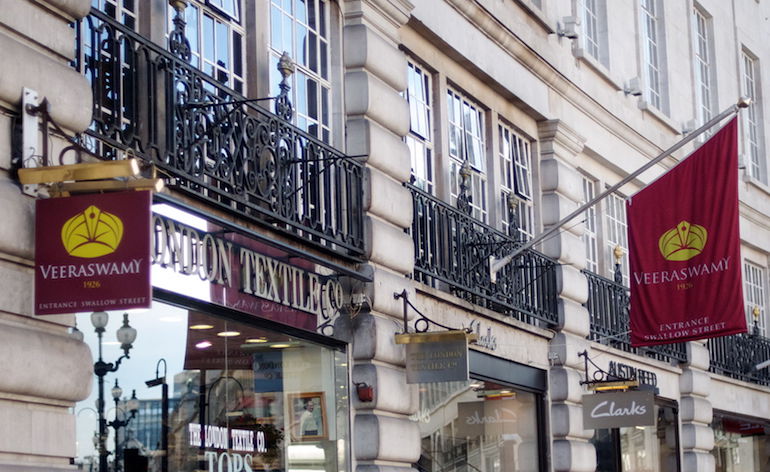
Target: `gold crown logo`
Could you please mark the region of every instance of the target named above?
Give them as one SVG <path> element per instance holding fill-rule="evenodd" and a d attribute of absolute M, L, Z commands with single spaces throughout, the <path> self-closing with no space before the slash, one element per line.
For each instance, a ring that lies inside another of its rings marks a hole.
<path fill-rule="evenodd" d="M 121 241 L 123 233 L 123 223 L 117 216 L 102 211 L 95 206 L 91 205 L 82 212 L 67 220 L 62 227 L 61 234 L 62 242 L 66 250 L 71 256 L 85 258 L 96 258 L 113 253 L 118 247 Z"/>
<path fill-rule="evenodd" d="M 675 261 L 686 261 L 696 256 L 701 253 L 706 244 L 707 238 L 707 231 L 703 226 L 692 224 L 686 221 L 682 221 L 674 228 L 664 233 L 659 240 L 659 248 L 661 253 L 666 260 Z"/>

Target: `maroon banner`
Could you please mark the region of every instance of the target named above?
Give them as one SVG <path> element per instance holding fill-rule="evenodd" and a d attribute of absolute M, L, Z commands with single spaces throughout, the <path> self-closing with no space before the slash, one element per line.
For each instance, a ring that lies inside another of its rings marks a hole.
<path fill-rule="evenodd" d="M 631 293 L 630 324 L 632 346 L 665 344 L 747 332 L 742 295 L 738 199 L 737 120 L 735 118 L 681 163 L 627 201 Z"/>
<path fill-rule="evenodd" d="M 139 308 L 149 308 L 151 304 L 150 259 L 150 217 L 151 191 L 133 191 L 36 200 L 35 313 L 39 315 Z"/>

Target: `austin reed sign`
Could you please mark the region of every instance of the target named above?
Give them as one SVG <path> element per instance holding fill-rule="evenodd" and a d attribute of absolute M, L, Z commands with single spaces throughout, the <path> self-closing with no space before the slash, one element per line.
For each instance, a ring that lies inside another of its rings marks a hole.
<path fill-rule="evenodd" d="M 740 243 L 738 227 L 737 123 L 735 118 L 690 156 L 670 171 L 632 197 L 627 203 L 631 298 L 630 315 L 631 345 L 636 346 L 662 344 L 729 335 L 746 331 L 741 282 Z"/>
<path fill-rule="evenodd" d="M 135 191 L 38 200 L 36 204 L 35 311 L 37 315 L 140 308 L 149 308 L 151 303 L 150 260 L 150 213 L 151 195 L 149 191 Z"/>

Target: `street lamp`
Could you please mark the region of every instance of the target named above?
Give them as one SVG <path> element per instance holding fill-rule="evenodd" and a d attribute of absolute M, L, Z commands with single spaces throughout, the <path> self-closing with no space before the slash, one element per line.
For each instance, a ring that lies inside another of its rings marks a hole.
<path fill-rule="evenodd" d="M 98 359 L 94 365 L 94 373 L 98 378 L 98 391 L 97 408 L 98 416 L 99 472 L 108 472 L 106 443 L 107 435 L 107 424 L 104 413 L 104 376 L 108 373 L 117 371 L 122 360 L 129 357 L 129 352 L 138 332 L 128 324 L 128 313 L 123 314 L 123 324 L 117 331 L 116 336 L 124 353 L 115 363 L 105 363 L 102 356 L 102 342 L 104 332 L 109 320 L 109 315 L 103 311 L 91 313 L 91 321 L 98 338 Z"/>
<path fill-rule="evenodd" d="M 116 472 L 120 470 L 119 465 L 120 458 L 119 437 L 119 429 L 127 426 L 132 419 L 136 416 L 139 408 L 139 402 L 136 396 L 135 390 L 133 390 L 131 398 L 124 403 L 129 412 L 129 416 L 124 420 L 119 419 L 118 412 L 122 411 L 118 406 L 123 391 L 118 384 L 118 380 L 116 378 L 114 387 L 110 390 L 115 404 L 115 419 L 107 423 L 107 426 L 113 428 L 115 432 L 114 466 Z"/>
<path fill-rule="evenodd" d="M 145 382 L 146 386 L 150 388 L 160 385 L 162 386 L 161 395 L 161 449 L 163 454 L 161 457 L 161 472 L 168 472 L 168 437 L 169 433 L 168 418 L 168 385 L 166 381 L 167 371 L 166 359 L 162 358 L 157 361 L 156 367 L 155 378 Z M 159 377 L 159 368 L 162 361 L 164 368 L 164 375 Z"/>

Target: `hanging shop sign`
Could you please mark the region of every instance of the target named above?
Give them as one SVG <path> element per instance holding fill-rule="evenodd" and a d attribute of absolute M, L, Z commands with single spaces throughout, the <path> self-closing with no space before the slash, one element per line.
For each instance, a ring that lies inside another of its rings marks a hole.
<path fill-rule="evenodd" d="M 407 384 L 423 383 L 457 381 L 468 381 L 468 335 L 466 331 L 460 330 L 453 331 L 418 333 L 397 335 L 396 342 L 400 344 L 406 344 L 406 366 Z"/>
<path fill-rule="evenodd" d="M 609 361 L 608 374 L 612 377 L 621 379 L 636 380 L 638 381 L 640 385 L 647 385 L 653 387 L 657 387 L 657 375 L 653 372 L 613 361 Z"/>
<path fill-rule="evenodd" d="M 206 229 L 196 228 L 155 212 L 152 216 L 152 263 L 181 275 L 192 277 L 208 283 L 208 289 L 190 295 L 227 307 L 292 326 L 313 331 L 317 328 L 319 320 L 330 320 L 338 315 L 343 304 L 343 288 L 336 274 L 322 274 L 314 271 L 315 264 L 239 234 L 226 231 L 215 225 L 206 222 Z M 157 280 L 162 287 L 163 280 Z"/>
<path fill-rule="evenodd" d="M 583 429 L 607 429 L 623 427 L 655 425 L 654 400 L 654 394 L 650 391 L 628 391 L 624 392 L 599 393 L 582 396 L 583 408 Z"/>
<path fill-rule="evenodd" d="M 149 308 L 151 303 L 150 258 L 150 213 L 151 191 L 132 191 L 36 200 L 35 268 L 35 314 L 42 315 L 92 311 Z"/>

